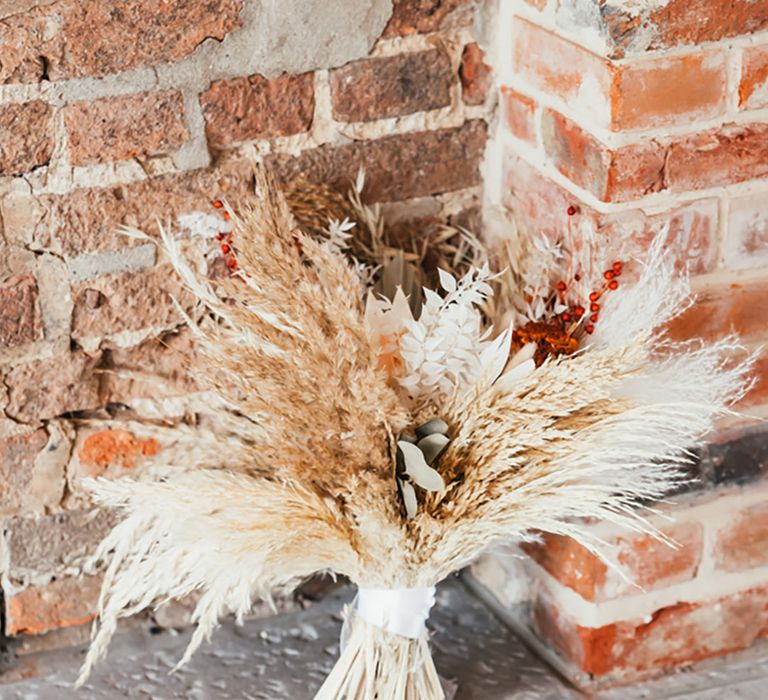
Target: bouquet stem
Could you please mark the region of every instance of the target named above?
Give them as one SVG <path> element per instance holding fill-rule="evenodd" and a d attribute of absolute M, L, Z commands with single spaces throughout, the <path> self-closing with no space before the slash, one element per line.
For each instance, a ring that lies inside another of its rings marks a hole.
<path fill-rule="evenodd" d="M 368 622 L 348 607 L 345 611 L 345 624 L 349 626 L 349 633 L 339 659 L 317 694 L 314 700 L 444 700 L 445 696 L 431 654 L 426 630 L 418 638 L 413 639 L 396 634 Z"/>

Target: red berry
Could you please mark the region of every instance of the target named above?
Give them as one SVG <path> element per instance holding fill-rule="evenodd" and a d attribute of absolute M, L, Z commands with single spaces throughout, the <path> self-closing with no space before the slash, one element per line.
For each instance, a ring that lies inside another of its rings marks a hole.
<path fill-rule="evenodd" d="M 238 264 L 234 257 L 232 257 L 227 260 L 227 264 L 230 270 L 235 270 L 238 268 Z"/>
<path fill-rule="evenodd" d="M 563 312 L 565 313 L 562 313 L 561 317 L 564 322 L 569 322 L 571 319 L 572 318 L 570 313 L 566 312 Z"/>
<path fill-rule="evenodd" d="M 590 310 L 591 312 L 595 312 L 599 311 L 600 307 L 600 305 L 594 302 L 590 304 Z"/>
<path fill-rule="evenodd" d="M 622 263 L 617 261 L 613 263 L 612 267 L 614 271 L 616 274 L 620 274 L 622 270 Z"/>
<path fill-rule="evenodd" d="M 594 325 L 590 323 L 585 326 L 585 330 L 588 334 L 592 334 L 594 331 Z"/>
<path fill-rule="evenodd" d="M 594 302 L 598 300 L 600 296 L 600 292 L 592 292 L 589 296 L 590 302 Z"/>
<path fill-rule="evenodd" d="M 574 310 L 574 312 L 577 317 L 581 317 L 585 313 L 585 309 L 581 306 L 577 306 Z"/>
<path fill-rule="evenodd" d="M 574 276 L 574 280 L 577 282 L 579 282 L 581 280 L 581 276 L 579 274 L 575 274 Z"/>
<path fill-rule="evenodd" d="M 612 280 L 608 285 L 609 289 L 614 290 L 616 290 L 618 287 L 619 286 L 617 281 L 616 280 Z"/>
<path fill-rule="evenodd" d="M 589 318 L 592 323 L 596 323 L 598 319 L 598 314 L 596 313 L 592 313 Z"/>
<path fill-rule="evenodd" d="M 219 200 L 216 200 L 212 202 L 213 207 L 219 209 L 223 207 L 223 202 Z"/>
<path fill-rule="evenodd" d="M 223 214 L 223 217 L 225 221 L 229 221 L 231 217 L 230 216 L 229 212 L 225 211 Z"/>
<path fill-rule="evenodd" d="M 561 292 L 565 291 L 567 287 L 564 281 L 561 281 L 557 283 L 557 290 Z"/>
<path fill-rule="evenodd" d="M 568 216 L 573 216 L 576 214 L 577 210 L 575 206 L 571 205 L 567 208 L 567 212 Z"/>
<path fill-rule="evenodd" d="M 220 232 L 216 234 L 216 238 L 219 242 L 220 241 L 224 240 L 227 236 L 227 234 L 223 232 Z"/>
<path fill-rule="evenodd" d="M 615 276 L 615 272 L 612 270 L 608 270 L 604 272 L 604 276 L 606 280 L 613 280 Z"/>
<path fill-rule="evenodd" d="M 221 246 L 221 250 L 224 255 L 225 253 L 225 255 L 229 253 L 231 249 L 229 245 L 227 243 L 223 243 Z"/>

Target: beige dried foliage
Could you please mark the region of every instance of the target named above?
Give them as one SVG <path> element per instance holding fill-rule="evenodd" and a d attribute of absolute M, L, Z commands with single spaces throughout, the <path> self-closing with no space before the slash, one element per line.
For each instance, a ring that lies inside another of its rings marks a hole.
<path fill-rule="evenodd" d="M 750 362 L 727 363 L 739 346 L 732 337 L 710 346 L 676 348 L 674 361 L 657 358 L 659 336 L 649 330 L 621 339 L 612 333 L 570 357 L 551 358 L 523 377 L 483 382 L 413 416 L 377 366 L 377 353 L 363 319 L 364 286 L 356 268 L 329 246 L 300 230 L 280 190 L 259 170 L 257 195 L 232 215 L 238 273 L 225 280 L 208 281 L 186 261 L 170 232 L 162 233 L 168 256 L 208 313 L 194 327 L 204 359 L 198 371 L 211 390 L 207 424 L 176 431 L 167 451 L 157 457 L 152 480 L 99 481 L 92 487 L 101 504 L 123 510 L 125 517 L 103 544 L 98 555 L 110 561 L 99 610 L 99 624 L 80 680 L 104 651 L 118 619 L 158 601 L 199 589 L 204 592 L 195 614 L 199 625 L 184 660 L 213 629 L 219 616 L 229 609 L 243 616 L 253 598 L 286 589 L 319 570 L 346 575 L 359 586 L 383 588 L 431 587 L 502 538 L 531 539 L 533 528 L 572 536 L 595 552 L 601 547 L 583 524 L 585 518 L 605 518 L 628 528 L 653 531 L 636 504 L 661 495 L 680 480 L 675 466 L 687 458 L 686 449 L 710 428 L 715 416 L 744 393 Z M 441 698 L 424 638 L 391 647 L 379 630 L 353 622 L 352 639 L 321 698 Z M 437 414 L 448 422 L 451 443 L 436 465 L 448 487 L 441 493 L 418 492 L 418 514 L 406 520 L 395 482 L 394 441 L 402 430 Z M 654 314 L 673 315 L 683 306 L 683 289 L 658 255 L 638 284 Z M 630 293 L 616 308 L 642 309 Z M 396 670 L 412 662 L 409 673 Z"/>

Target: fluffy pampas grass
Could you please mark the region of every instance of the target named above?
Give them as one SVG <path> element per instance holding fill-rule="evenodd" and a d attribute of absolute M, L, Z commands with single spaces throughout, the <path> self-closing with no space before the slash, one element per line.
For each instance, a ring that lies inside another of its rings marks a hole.
<path fill-rule="evenodd" d="M 349 632 L 340 659 L 317 697 L 328 699 L 430 700 L 444 697 L 429 653 L 426 629 L 408 632 L 393 622 L 400 609 L 370 616 L 371 602 L 390 600 L 370 590 L 397 590 L 426 618 L 432 587 L 501 539 L 531 540 L 536 530 L 569 535 L 602 556 L 602 548 L 582 525 L 583 518 L 603 518 L 628 528 L 653 532 L 637 505 L 660 497 L 680 481 L 678 466 L 720 413 L 747 390 L 750 364 L 732 337 L 710 345 L 673 345 L 663 336 L 663 326 L 689 303 L 689 289 L 657 242 L 637 265 L 635 286 L 614 284 L 624 268 L 618 261 L 605 274 L 587 245 L 576 251 L 557 241 L 522 245 L 502 277 L 487 268 L 440 274 L 441 291 L 425 289 L 419 314 L 400 291 L 383 300 L 367 288 L 375 273 L 344 244 L 357 229 L 337 222 L 318 234 L 317 219 L 302 211 L 314 230 L 304 233 L 279 190 L 259 170 L 256 196 L 231 212 L 234 233 L 224 243 L 233 275 L 212 282 L 186 260 L 170 230 L 161 234 L 167 255 L 201 304 L 200 322 L 189 321 L 199 339 L 202 378 L 215 398 L 208 408 L 215 431 L 178 433 L 150 478 L 91 482 L 97 502 L 124 515 L 97 553 L 108 564 L 93 641 L 79 681 L 105 652 L 119 618 L 195 590 L 203 593 L 194 614 L 198 626 L 181 664 L 211 632 L 225 611 L 243 617 L 254 598 L 290 590 L 314 572 L 347 575 L 368 597 L 367 607 L 348 611 Z M 601 300 L 599 319 L 584 312 L 582 294 Z M 488 325 L 487 309 L 498 312 L 497 327 Z M 496 305 L 485 304 L 496 287 Z"/>

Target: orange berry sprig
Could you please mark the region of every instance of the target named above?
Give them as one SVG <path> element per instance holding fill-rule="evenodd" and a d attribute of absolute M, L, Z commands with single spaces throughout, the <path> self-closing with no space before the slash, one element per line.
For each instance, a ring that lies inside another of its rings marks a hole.
<path fill-rule="evenodd" d="M 232 243 L 233 237 L 232 232 L 220 232 L 216 234 L 216 238 L 220 243 L 220 248 L 223 255 L 230 274 L 234 275 L 238 270 L 239 266 L 235 257 L 236 251 Z M 212 202 L 212 206 L 217 209 L 222 209 L 224 205 L 221 200 L 216 200 Z M 229 221 L 231 217 L 228 211 L 223 211 L 223 217 L 225 221 Z"/>

